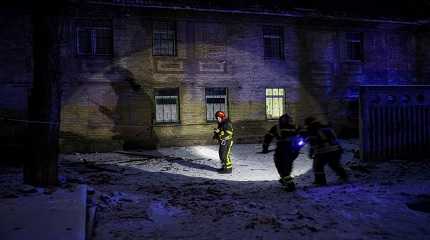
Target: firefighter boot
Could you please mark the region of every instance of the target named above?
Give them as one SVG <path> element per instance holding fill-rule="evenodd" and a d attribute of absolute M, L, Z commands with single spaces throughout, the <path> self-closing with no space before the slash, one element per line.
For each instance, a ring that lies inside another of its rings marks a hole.
<path fill-rule="evenodd" d="M 315 174 L 315 179 L 313 184 L 314 184 L 318 186 L 326 185 L 326 180 L 325 173 L 321 173 L 317 172 Z"/>
<path fill-rule="evenodd" d="M 338 175 L 338 180 L 341 182 L 345 183 L 349 181 L 349 178 L 345 171 L 339 174 Z"/>
<path fill-rule="evenodd" d="M 291 192 L 295 190 L 295 184 L 292 177 L 288 176 L 289 177 L 284 177 L 279 180 L 280 183 L 284 186 L 284 190 L 288 192 Z"/>
<path fill-rule="evenodd" d="M 229 168 L 223 167 L 219 169 L 217 169 L 217 172 L 220 174 L 230 174 L 232 173 L 232 169 L 231 167 Z"/>

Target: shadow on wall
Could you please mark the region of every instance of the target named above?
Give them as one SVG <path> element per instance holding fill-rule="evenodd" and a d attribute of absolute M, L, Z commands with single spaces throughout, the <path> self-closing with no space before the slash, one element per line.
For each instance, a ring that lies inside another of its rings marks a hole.
<path fill-rule="evenodd" d="M 311 43 L 307 37 L 306 33 L 308 33 L 303 29 L 294 29 L 295 33 L 298 44 L 298 53 L 297 57 L 298 67 L 298 81 L 300 85 L 299 93 L 298 106 L 303 108 L 297 110 L 300 119 L 304 119 L 309 116 L 316 113 L 322 116 L 318 116 L 318 117 L 325 121 L 326 117 L 321 114 L 324 108 L 320 89 L 315 88 L 312 72 L 312 47 Z"/>
<path fill-rule="evenodd" d="M 298 73 L 298 80 L 300 84 L 299 95 L 296 108 L 298 124 L 303 126 L 303 120 L 309 116 L 314 116 L 323 123 L 331 125 L 336 131 L 341 138 L 358 138 L 358 126 L 359 118 L 358 113 L 358 99 L 347 96 L 348 90 L 354 83 L 344 77 L 345 73 L 335 74 L 335 70 L 333 65 L 336 61 L 335 53 L 330 51 L 330 44 L 326 45 L 323 41 L 318 43 L 318 47 L 323 49 L 315 52 L 315 47 L 313 42 L 308 39 L 307 31 L 300 29 L 294 29 L 298 45 L 298 50 L 297 59 L 299 72 Z"/>
<path fill-rule="evenodd" d="M 344 107 L 343 108 L 344 112 L 343 117 L 344 115 L 343 121 L 338 121 L 340 122 L 340 126 L 334 129 L 336 129 L 340 138 L 348 139 L 353 138 L 358 138 L 359 136 L 359 104 L 358 99 L 355 99 L 351 100 L 347 100 L 343 102 Z"/>
<path fill-rule="evenodd" d="M 81 118 L 81 124 L 78 126 L 71 125 L 65 126 L 65 130 L 61 133 L 61 140 L 62 152 L 71 152 L 75 151 L 84 152 L 103 152 L 123 149 L 127 150 L 132 149 L 154 149 L 158 145 L 159 140 L 152 127 L 152 115 L 154 111 L 152 99 L 139 82 L 129 70 L 119 66 L 109 66 L 102 72 L 104 81 L 100 84 L 95 84 L 80 86 L 73 90 L 73 94 L 78 95 L 76 99 L 70 100 L 70 106 L 79 105 L 79 101 L 84 102 L 82 115 L 70 108 L 64 108 L 64 111 L 71 111 L 66 113 L 74 118 Z M 69 124 L 76 124 L 73 121 Z M 70 123 L 65 122 L 66 125 Z"/>
<path fill-rule="evenodd" d="M 132 149 L 155 149 L 159 143 L 159 139 L 154 130 L 152 124 L 152 116 L 155 110 L 152 98 L 149 95 L 135 77 L 134 74 L 127 69 L 116 65 L 110 69 L 105 73 L 105 77 L 110 80 L 112 89 L 117 97 L 117 101 L 112 110 L 108 107 L 101 105 L 98 106 L 100 112 L 112 120 L 113 126 L 112 131 L 115 135 L 111 138 L 122 140 L 123 142 L 123 149 L 127 150 Z M 115 79 L 111 78 L 115 75 Z"/>
<path fill-rule="evenodd" d="M 262 143 L 264 136 L 269 130 L 273 125 L 277 123 L 277 121 L 270 122 L 264 121 L 241 120 L 233 122 L 234 132 L 234 139 L 236 143 L 244 144 L 253 143 Z"/>

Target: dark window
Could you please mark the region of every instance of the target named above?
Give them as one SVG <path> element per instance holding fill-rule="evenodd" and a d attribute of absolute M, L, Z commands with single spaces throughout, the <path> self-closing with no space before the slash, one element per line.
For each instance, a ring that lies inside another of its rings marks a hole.
<path fill-rule="evenodd" d="M 276 119 L 280 117 L 280 116 L 284 114 L 285 107 L 285 90 L 282 88 L 267 88 L 266 91 L 266 113 L 267 119 Z"/>
<path fill-rule="evenodd" d="M 222 111 L 226 113 L 227 113 L 227 89 L 225 88 L 206 88 L 205 91 L 206 101 L 206 105 L 207 121 L 216 121 L 214 114 L 218 111 Z"/>
<path fill-rule="evenodd" d="M 364 60 L 363 59 L 363 34 L 361 33 L 347 33 L 346 36 L 346 56 L 347 60 L 360 61 Z"/>
<path fill-rule="evenodd" d="M 176 56 L 176 24 L 173 22 L 156 22 L 153 26 L 153 56 Z"/>
<path fill-rule="evenodd" d="M 100 55 L 112 55 L 113 49 L 113 39 L 112 28 L 107 26 L 105 27 L 91 27 L 79 26 L 77 29 L 77 51 L 78 55 L 93 55 L 91 56 Z"/>
<path fill-rule="evenodd" d="M 284 47 L 283 32 L 282 27 L 272 26 L 264 26 L 263 28 L 264 50 L 264 57 L 266 58 L 283 59 L 284 57 Z"/>
<path fill-rule="evenodd" d="M 164 89 L 159 89 L 155 90 L 155 97 L 156 119 L 155 119 L 157 123 L 172 123 L 179 122 L 179 106 L 178 102 L 179 94 L 179 90 L 176 88 L 168 88 Z"/>

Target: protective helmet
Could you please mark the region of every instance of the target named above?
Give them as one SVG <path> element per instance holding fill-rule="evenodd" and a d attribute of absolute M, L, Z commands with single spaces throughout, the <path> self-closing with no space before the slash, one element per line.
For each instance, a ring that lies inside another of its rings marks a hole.
<path fill-rule="evenodd" d="M 318 122 L 316 118 L 311 116 L 309 117 L 307 117 L 304 121 L 305 125 L 309 126 Z"/>
<path fill-rule="evenodd" d="M 225 113 L 222 111 L 217 111 L 215 114 L 216 119 L 217 117 L 221 117 L 219 118 L 223 119 L 225 118 Z"/>
<path fill-rule="evenodd" d="M 291 124 L 292 120 L 292 118 L 286 113 L 284 114 L 281 116 L 280 115 L 279 122 L 280 126 L 286 126 L 287 124 Z"/>

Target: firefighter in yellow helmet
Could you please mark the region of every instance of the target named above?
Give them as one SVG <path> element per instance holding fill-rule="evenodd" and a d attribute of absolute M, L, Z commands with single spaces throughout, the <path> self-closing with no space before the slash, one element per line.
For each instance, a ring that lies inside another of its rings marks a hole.
<path fill-rule="evenodd" d="M 217 128 L 214 131 L 214 139 L 217 139 L 219 143 L 219 157 L 221 161 L 222 167 L 218 169 L 218 173 L 225 174 L 232 173 L 232 159 L 231 159 L 233 140 L 233 127 L 231 122 L 226 117 L 225 113 L 221 111 L 217 111 L 215 114 L 218 124 Z"/>

